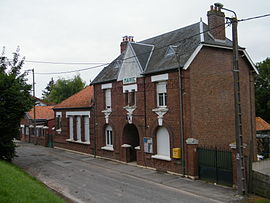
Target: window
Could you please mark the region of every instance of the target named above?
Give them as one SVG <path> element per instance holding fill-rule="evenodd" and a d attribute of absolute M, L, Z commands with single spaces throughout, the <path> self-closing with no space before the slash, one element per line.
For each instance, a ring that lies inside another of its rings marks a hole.
<path fill-rule="evenodd" d="M 73 121 L 73 116 L 69 116 L 69 140 L 74 140 L 73 136 L 74 136 Z"/>
<path fill-rule="evenodd" d="M 105 109 L 111 109 L 111 89 L 105 89 Z"/>
<path fill-rule="evenodd" d="M 134 106 L 135 104 L 135 89 L 133 89 L 129 92 L 127 89 L 124 93 L 125 105 L 126 106 Z"/>
<path fill-rule="evenodd" d="M 106 146 L 113 146 L 113 143 L 112 130 L 111 126 L 107 126 L 105 130 L 106 142 Z"/>
<path fill-rule="evenodd" d="M 158 82 L 156 86 L 157 92 L 157 106 L 159 107 L 163 107 L 167 106 L 167 97 L 166 82 L 159 82 L 159 84 Z"/>
<path fill-rule="evenodd" d="M 77 134 L 77 141 L 81 141 L 81 117 L 79 116 L 75 117 L 77 118 L 77 124 L 76 129 L 77 131 L 76 130 Z"/>
<path fill-rule="evenodd" d="M 29 127 L 26 127 L 25 130 L 25 134 L 28 135 L 29 135 Z"/>
<path fill-rule="evenodd" d="M 169 161 L 171 160 L 170 155 L 170 141 L 169 134 L 168 130 L 164 127 L 160 127 L 157 131 L 156 135 L 157 145 L 157 154 L 152 156 L 152 158 L 160 159 Z"/>
<path fill-rule="evenodd" d="M 61 117 L 59 114 L 56 118 L 56 130 L 59 129 L 61 129 Z"/>
<path fill-rule="evenodd" d="M 85 116 L 84 119 L 84 126 L 85 138 L 85 142 L 90 143 L 90 134 L 89 121 L 89 117 Z"/>

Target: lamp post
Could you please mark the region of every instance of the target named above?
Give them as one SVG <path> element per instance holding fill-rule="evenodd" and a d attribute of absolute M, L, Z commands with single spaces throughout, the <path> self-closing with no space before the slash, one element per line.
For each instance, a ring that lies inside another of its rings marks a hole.
<path fill-rule="evenodd" d="M 238 51 L 238 43 L 237 26 L 238 22 L 236 13 L 232 10 L 222 7 L 224 6 L 220 3 L 215 3 L 214 5 L 219 8 L 230 12 L 234 14 L 234 17 L 230 18 L 226 18 L 232 23 L 232 30 L 233 52 L 233 72 L 234 90 L 234 94 L 235 116 L 235 129 L 236 149 L 237 171 L 237 179 L 238 193 L 244 196 L 247 192 L 247 188 L 245 170 L 245 164 L 243 150 L 243 145 L 242 124 L 241 104 L 240 91 L 240 84 L 239 69 L 239 65 L 238 58 L 239 60 Z"/>

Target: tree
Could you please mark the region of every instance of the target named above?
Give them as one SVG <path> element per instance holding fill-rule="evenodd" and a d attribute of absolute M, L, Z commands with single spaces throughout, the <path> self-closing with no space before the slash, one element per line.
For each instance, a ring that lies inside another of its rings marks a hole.
<path fill-rule="evenodd" d="M 52 90 L 54 85 L 55 85 L 55 83 L 53 79 L 52 77 L 50 81 L 45 88 L 46 89 L 42 91 L 42 98 L 45 99 L 48 97 Z"/>
<path fill-rule="evenodd" d="M 257 63 L 257 66 L 259 73 L 256 77 L 255 89 L 256 99 L 256 115 L 261 117 L 268 122 L 270 122 L 270 58 L 266 58 L 265 60 L 259 63 Z"/>
<path fill-rule="evenodd" d="M 23 117 L 25 113 L 31 109 L 34 104 L 34 101 L 30 94 L 31 89 L 31 85 L 29 85 L 25 82 L 27 81 L 25 77 L 27 73 L 19 73 L 22 67 L 24 62 L 24 57 L 21 61 L 19 58 L 19 54 L 18 49 L 13 55 L 13 59 L 10 63 L 6 57 L 0 57 L 0 121 L 0 159 L 4 160 L 11 161 L 15 154 L 15 145 L 13 140 L 19 136 L 20 121 Z"/>
<path fill-rule="evenodd" d="M 48 96 L 44 98 L 45 100 L 46 101 L 50 103 L 59 103 L 69 97 L 83 89 L 85 86 L 85 81 L 84 83 L 79 75 L 75 75 L 73 79 L 67 79 L 67 80 L 62 78 L 58 79 L 54 85 L 53 85 L 51 90 Z"/>

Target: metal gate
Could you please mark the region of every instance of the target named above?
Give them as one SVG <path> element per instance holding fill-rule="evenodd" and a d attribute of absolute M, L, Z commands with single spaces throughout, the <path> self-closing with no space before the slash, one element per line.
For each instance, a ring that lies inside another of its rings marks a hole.
<path fill-rule="evenodd" d="M 232 153 L 229 151 L 213 149 L 202 148 L 198 148 L 198 159 L 199 175 L 200 179 L 206 180 L 212 182 L 216 182 L 214 183 L 230 186 L 232 186 Z"/>

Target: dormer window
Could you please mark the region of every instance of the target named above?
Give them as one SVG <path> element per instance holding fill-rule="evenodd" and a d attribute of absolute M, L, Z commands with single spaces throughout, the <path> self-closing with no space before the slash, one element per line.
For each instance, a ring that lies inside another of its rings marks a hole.
<path fill-rule="evenodd" d="M 174 46 L 170 45 L 167 50 L 165 55 L 166 57 L 173 56 L 175 55 L 176 51 L 175 50 L 176 46 Z"/>

